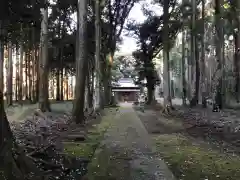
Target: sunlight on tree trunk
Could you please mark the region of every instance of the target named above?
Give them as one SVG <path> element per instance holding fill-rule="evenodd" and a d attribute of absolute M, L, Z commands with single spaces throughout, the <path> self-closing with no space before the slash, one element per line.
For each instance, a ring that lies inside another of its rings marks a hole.
<path fill-rule="evenodd" d="M 4 41 L 3 43 L 2 39 L 0 39 L 0 91 L 3 92 L 4 88 L 4 82 L 3 78 L 4 78 L 3 74 L 4 66 Z M 0 19 L 0 36 L 1 36 L 3 32 L 2 22 Z"/>
<path fill-rule="evenodd" d="M 24 88 L 25 92 L 25 100 L 28 100 L 28 64 L 29 52 L 30 51 L 26 50 L 25 55 L 25 90 Z"/>
<path fill-rule="evenodd" d="M 18 97 L 19 95 L 18 99 L 20 103 L 22 103 L 22 99 L 23 87 L 23 56 L 24 52 L 23 51 L 23 43 L 21 39 L 20 42 L 20 50 L 19 48 L 20 52 L 20 56 L 19 69 L 19 86 Z"/>
<path fill-rule="evenodd" d="M 7 79 L 7 105 L 10 106 L 13 104 L 13 96 L 12 98 L 13 90 L 12 82 L 13 74 L 13 68 L 12 53 L 12 45 L 11 40 L 8 44 L 8 64 Z"/>

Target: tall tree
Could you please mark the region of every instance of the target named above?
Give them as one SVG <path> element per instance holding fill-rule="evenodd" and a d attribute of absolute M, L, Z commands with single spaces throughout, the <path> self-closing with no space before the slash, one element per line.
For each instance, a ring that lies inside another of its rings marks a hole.
<path fill-rule="evenodd" d="M 215 24 L 216 34 L 215 38 L 216 54 L 216 58 L 217 66 L 215 75 L 213 81 L 213 101 L 214 99 L 213 107 L 213 111 L 216 111 L 222 108 L 224 103 L 223 100 L 224 98 L 222 97 L 226 94 L 223 94 L 223 87 L 222 89 L 223 83 L 223 75 L 224 63 L 223 65 L 224 59 L 224 50 L 223 52 L 224 47 L 224 43 L 223 24 L 222 18 L 223 8 L 223 0 L 215 0 Z"/>
<path fill-rule="evenodd" d="M 76 65 L 76 79 L 75 94 L 75 98 L 73 106 L 73 116 L 76 123 L 83 123 L 84 121 L 84 113 L 85 93 L 86 72 L 87 62 L 86 64 L 87 58 L 87 44 L 86 40 L 87 30 L 87 19 L 88 5 L 87 0 L 79 0 L 78 3 L 78 30 L 77 37 L 78 37 L 77 41 L 77 45 L 78 49 L 77 48 Z"/>
<path fill-rule="evenodd" d="M 187 97 L 186 91 L 187 93 L 186 88 L 187 84 L 186 83 L 186 74 L 185 76 L 186 69 L 185 65 L 186 55 L 185 47 L 187 46 L 185 46 L 186 40 L 185 42 L 186 38 L 186 31 L 183 25 L 182 38 L 182 69 L 181 67 L 182 71 L 182 97 L 183 105 L 186 105 L 186 95 Z"/>
<path fill-rule="evenodd" d="M 21 36 L 20 43 L 20 49 L 19 47 L 20 54 L 19 69 L 19 82 L 18 80 L 19 84 L 19 88 L 18 91 L 19 89 L 18 96 L 19 96 L 18 99 L 20 103 L 22 103 L 22 99 L 23 87 L 23 53 L 24 55 L 23 48 L 23 41 Z"/>
<path fill-rule="evenodd" d="M 3 74 L 4 68 L 4 48 L 3 33 L 3 24 L 1 18 L 0 21 L 0 91 L 3 92 L 4 88 L 4 82 L 3 78 L 4 78 Z"/>
<path fill-rule="evenodd" d="M 202 102 L 201 102 L 203 107 L 206 107 L 207 106 L 206 97 L 206 74 L 205 72 L 206 70 L 205 65 L 206 67 L 205 60 L 205 41 L 204 43 L 205 37 L 205 0 L 202 0 L 202 29 L 201 46 L 201 92 Z"/>
<path fill-rule="evenodd" d="M 12 105 L 13 101 L 12 92 L 13 94 L 13 88 L 12 83 L 13 85 L 12 81 L 13 75 L 13 66 L 12 53 L 13 49 L 12 48 L 12 44 L 11 39 L 8 44 L 8 67 L 7 71 L 8 69 L 7 74 L 7 105 L 10 106 Z"/>
<path fill-rule="evenodd" d="M 235 16 L 233 20 L 234 24 L 236 24 L 237 28 L 236 27 L 237 31 L 234 32 L 235 48 L 235 56 L 234 60 L 235 68 L 235 76 L 236 82 L 235 86 L 236 92 L 236 99 L 239 104 L 240 100 L 240 2 L 237 0 L 232 0 L 231 3 L 232 9 L 234 13 L 233 13 Z"/>
<path fill-rule="evenodd" d="M 39 90 L 40 88 L 39 95 L 39 107 L 43 112 L 48 111 L 50 111 L 50 105 L 48 97 L 49 97 L 48 92 L 48 76 L 49 72 L 48 53 L 48 4 L 47 6 L 48 1 L 46 0 L 44 2 L 44 6 L 45 7 L 41 8 L 42 19 L 41 26 L 41 40 L 40 45 L 41 51 L 40 62 L 39 71 L 40 81 L 40 85 Z"/>
<path fill-rule="evenodd" d="M 95 85 L 96 83 L 95 90 L 95 99 L 94 103 L 95 109 L 99 109 L 101 104 L 100 100 L 101 88 L 101 80 L 100 82 L 101 76 L 100 58 L 100 47 L 101 43 L 100 28 L 100 15 L 101 17 L 100 10 L 100 0 L 95 0 L 95 44 L 96 48 L 95 57 L 95 68 L 96 74 Z"/>
<path fill-rule="evenodd" d="M 164 2 L 163 11 L 163 64 L 164 68 L 163 73 L 163 77 L 164 95 L 164 104 L 165 108 L 164 111 L 168 112 L 172 106 L 170 88 L 170 81 L 169 62 L 169 0 L 165 0 Z"/>
<path fill-rule="evenodd" d="M 192 87 L 190 94 L 191 92 L 191 98 L 190 103 L 193 107 L 194 106 L 198 104 L 199 90 L 199 60 L 197 57 L 198 52 L 197 45 L 197 35 L 196 22 L 197 14 L 196 16 L 197 5 L 196 0 L 191 0 L 192 4 L 191 8 L 192 10 L 191 23 L 191 59 L 190 63 L 191 67 L 191 89 Z"/>

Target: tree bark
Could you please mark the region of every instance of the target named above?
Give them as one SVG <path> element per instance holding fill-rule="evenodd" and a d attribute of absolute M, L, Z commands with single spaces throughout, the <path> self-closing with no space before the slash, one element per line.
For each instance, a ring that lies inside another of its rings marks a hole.
<path fill-rule="evenodd" d="M 60 74 L 61 85 L 60 86 L 60 100 L 63 101 L 64 99 L 64 90 L 63 92 L 64 86 L 64 75 L 63 71 L 64 71 L 63 67 L 61 67 Z"/>
<path fill-rule="evenodd" d="M 28 64 L 29 52 L 26 52 L 25 55 L 25 100 L 28 100 Z"/>
<path fill-rule="evenodd" d="M 32 89 L 31 87 L 32 91 L 31 93 L 32 95 L 32 102 L 35 103 L 36 101 L 36 95 L 35 97 L 36 91 L 36 85 L 35 87 L 36 81 L 36 49 L 34 46 L 33 50 L 32 59 Z"/>
<path fill-rule="evenodd" d="M 95 80 L 95 93 L 94 108 L 95 110 L 100 108 L 101 102 L 100 103 L 101 98 L 100 97 L 101 91 L 100 86 L 101 88 L 101 80 L 100 82 L 101 76 L 100 58 L 100 46 L 101 42 L 100 29 L 100 2 L 99 0 L 95 0 L 95 44 L 96 42 L 95 46 L 96 50 L 95 55 L 95 73 L 96 71 Z"/>
<path fill-rule="evenodd" d="M 19 96 L 18 98 L 20 103 L 22 103 L 23 87 L 23 52 L 24 54 L 23 49 L 23 44 L 21 39 L 20 46 L 20 55 L 19 70 L 19 87 L 18 96 Z"/>
<path fill-rule="evenodd" d="M 213 86 L 213 111 L 217 111 L 223 107 L 223 96 L 224 96 L 222 87 L 223 85 L 223 64 L 224 58 L 223 53 L 224 43 L 224 39 L 222 19 L 221 20 L 222 16 L 223 9 L 222 11 L 223 0 L 215 0 L 215 19 L 216 35 L 215 40 L 216 48 L 217 68 L 213 82 L 214 83 Z"/>
<path fill-rule="evenodd" d="M 19 90 L 18 92 L 19 86 L 19 48 L 17 44 L 16 49 L 16 56 L 15 71 L 15 77 L 16 75 L 15 80 L 15 91 L 14 89 L 15 95 L 15 101 L 19 101 L 18 100 L 19 95 L 18 94 Z"/>
<path fill-rule="evenodd" d="M 0 39 L 0 91 L 3 92 L 4 90 L 4 74 L 3 76 L 4 68 L 4 43 L 3 39 Z M 0 37 L 3 33 L 3 31 L 2 22 L 0 19 Z"/>
<path fill-rule="evenodd" d="M 197 86 L 198 74 L 198 68 L 200 68 L 196 66 L 198 66 L 198 60 L 196 56 L 196 50 L 197 52 L 196 43 L 196 7 L 196 0 L 192 0 L 192 7 L 191 24 L 191 61 L 190 59 L 191 67 L 191 93 L 190 91 L 191 95 L 190 105 L 192 106 L 196 106 L 198 103 L 198 92 L 197 94 L 198 89 L 196 89 L 198 85 Z"/>
<path fill-rule="evenodd" d="M 38 102 L 39 100 L 39 77 L 40 79 L 39 74 L 39 50 L 40 49 L 36 48 L 35 53 L 35 74 L 36 78 L 35 85 L 35 102 Z"/>
<path fill-rule="evenodd" d="M 56 71 L 56 100 L 59 101 L 60 101 L 60 75 L 59 68 L 57 68 Z"/>
<path fill-rule="evenodd" d="M 205 0 L 202 0 L 202 29 L 201 46 L 201 92 L 202 102 L 201 102 L 203 107 L 205 108 L 207 107 L 206 94 L 206 86 L 207 82 L 205 70 L 205 41 L 204 43 L 205 37 Z"/>
<path fill-rule="evenodd" d="M 41 8 L 42 19 L 41 26 L 41 57 L 39 70 L 40 80 L 39 100 L 39 107 L 43 112 L 48 111 L 50 111 L 50 105 L 48 97 L 49 97 L 48 84 L 49 67 L 48 66 L 48 9 L 46 3 L 47 5 L 47 0 L 45 0 L 45 7 L 43 8 Z"/>
<path fill-rule="evenodd" d="M 186 69 L 185 65 L 186 55 L 185 50 L 185 46 L 186 40 L 185 42 L 186 34 L 185 28 L 183 28 L 182 37 L 182 69 L 181 67 L 182 71 L 182 97 L 183 105 L 186 105 L 186 100 L 187 94 L 185 93 L 187 93 L 186 88 L 187 84 L 186 86 L 186 78 L 185 71 L 186 73 L 185 67 Z"/>
<path fill-rule="evenodd" d="M 163 28 L 163 62 L 164 66 L 163 73 L 163 78 L 164 96 L 164 102 L 165 110 L 168 112 L 172 106 L 171 98 L 170 85 L 170 79 L 169 62 L 169 24 L 168 26 L 169 18 L 169 0 L 165 0 L 164 2 L 164 6 L 163 23 L 164 23 Z"/>
<path fill-rule="evenodd" d="M 34 71 L 33 73 L 33 68 L 32 64 L 34 60 L 34 52 L 35 51 L 31 50 L 30 59 L 29 57 L 28 64 L 28 68 L 29 66 L 28 70 L 29 84 L 29 100 L 32 101 L 33 91 L 33 75 Z"/>
<path fill-rule="evenodd" d="M 0 138 L 0 148 L 1 146 L 0 152 L 1 156 L 0 171 L 0 179 L 18 180 L 22 180 L 27 178 L 25 177 L 33 177 L 33 175 L 36 180 L 40 179 L 41 174 L 39 170 L 34 163 L 17 144 L 14 137 L 9 124 L 4 108 L 3 95 L 3 94 L 0 90 L 0 122 L 1 120 L 0 127 L 1 131 Z"/>
<path fill-rule="evenodd" d="M 73 106 L 73 117 L 75 122 L 78 123 L 84 123 L 84 113 L 85 93 L 86 72 L 87 48 L 86 38 L 87 28 L 87 8 L 88 4 L 87 0 L 79 0 L 78 3 L 78 48 L 79 52 L 76 60 L 76 79 L 75 94 L 75 98 Z"/>
<path fill-rule="evenodd" d="M 235 55 L 234 59 L 235 73 L 235 79 L 236 83 L 235 87 L 236 91 L 236 99 L 239 104 L 240 100 L 240 2 L 237 0 L 235 0 L 233 4 L 234 5 L 236 6 L 236 17 L 237 31 L 234 36 L 235 44 Z"/>
<path fill-rule="evenodd" d="M 12 80 L 13 74 L 13 69 L 12 54 L 12 44 L 10 41 L 8 44 L 8 64 L 7 79 L 7 105 L 10 106 L 13 104 L 12 94 L 13 92 Z"/>
<path fill-rule="evenodd" d="M 68 74 L 66 70 L 65 71 L 65 76 L 66 80 L 65 78 L 66 88 L 66 93 L 65 91 L 66 97 L 67 102 L 69 98 L 69 89 L 68 78 Z"/>
<path fill-rule="evenodd" d="M 94 86 L 95 82 L 94 75 L 94 68 L 90 68 L 93 69 L 91 71 L 91 75 L 90 73 L 91 78 L 90 83 L 88 89 L 89 87 L 89 101 L 88 99 L 89 104 L 89 108 L 93 108 L 93 104 L 94 100 L 93 97 L 94 99 Z M 100 106 L 99 107 L 100 109 Z M 96 111 L 96 108 L 95 109 Z"/>
<path fill-rule="evenodd" d="M 110 105 L 111 103 L 111 66 L 108 61 L 106 64 L 106 67 L 104 75 L 104 104 L 106 105 Z M 110 53 L 110 56 L 112 56 L 112 53 Z"/>

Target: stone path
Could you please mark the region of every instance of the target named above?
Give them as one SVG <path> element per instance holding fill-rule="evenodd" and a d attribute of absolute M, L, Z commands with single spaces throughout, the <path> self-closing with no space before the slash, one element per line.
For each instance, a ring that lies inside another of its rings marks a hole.
<path fill-rule="evenodd" d="M 98 179 L 103 179 L 108 180 L 112 179 L 137 180 L 173 180 L 175 179 L 173 175 L 167 167 L 163 160 L 155 153 L 155 145 L 151 141 L 150 137 L 144 126 L 134 110 L 130 104 L 125 103 L 120 106 L 119 111 L 115 117 L 112 121 L 112 127 L 107 131 L 100 147 L 102 152 L 108 152 L 109 160 L 103 158 L 103 154 L 99 153 L 97 154 L 102 157 L 101 161 L 104 161 L 112 166 L 116 166 L 116 169 L 118 169 L 119 177 L 109 178 L 115 172 L 111 172 L 111 168 L 108 168 L 108 177 L 98 177 Z M 96 172 L 97 174 L 101 172 Z M 107 156 L 104 157 L 108 158 Z"/>

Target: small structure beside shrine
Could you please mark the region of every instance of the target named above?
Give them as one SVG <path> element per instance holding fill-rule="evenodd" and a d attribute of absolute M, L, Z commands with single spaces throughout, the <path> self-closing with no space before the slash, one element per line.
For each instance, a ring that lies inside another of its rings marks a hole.
<path fill-rule="evenodd" d="M 116 103 L 117 102 L 133 102 L 138 100 L 138 98 L 140 91 L 140 87 L 133 82 L 135 81 L 131 78 L 120 78 L 118 82 L 113 85 L 112 86 L 112 93 L 114 97 Z"/>

